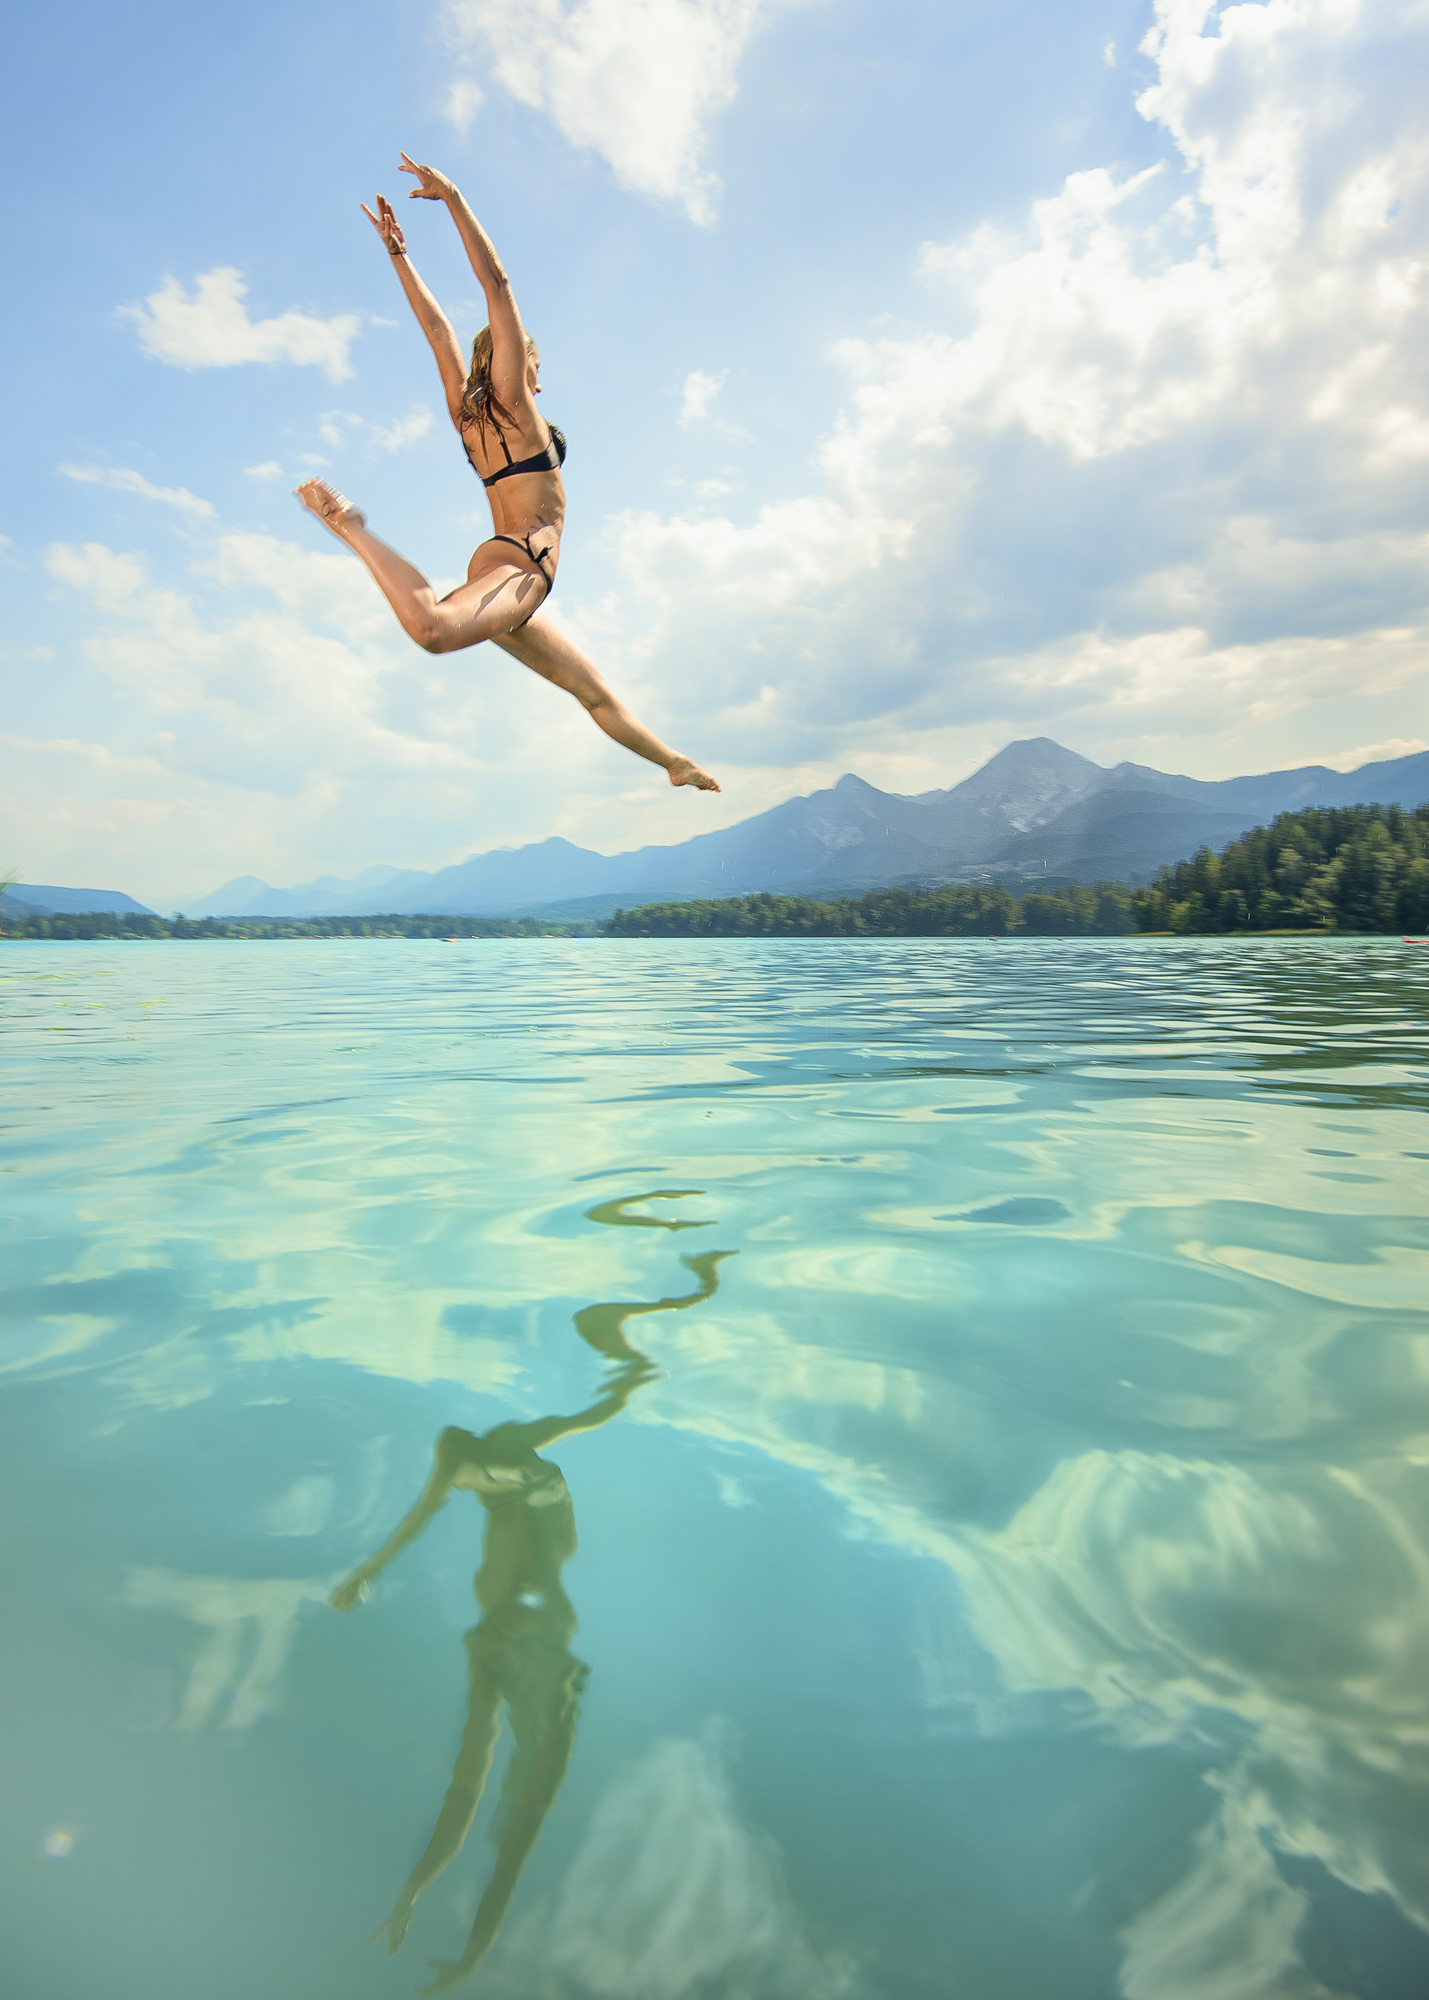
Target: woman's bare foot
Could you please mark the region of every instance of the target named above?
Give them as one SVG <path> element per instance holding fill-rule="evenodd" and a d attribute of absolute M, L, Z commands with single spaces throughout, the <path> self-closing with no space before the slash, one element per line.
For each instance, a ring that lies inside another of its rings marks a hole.
<path fill-rule="evenodd" d="M 365 527 L 365 516 L 347 499 L 324 481 L 314 478 L 294 489 L 295 496 L 340 538 L 345 529 Z"/>
<path fill-rule="evenodd" d="M 670 783 L 674 787 L 689 786 L 705 791 L 720 792 L 721 788 L 716 780 L 686 757 L 677 757 L 667 769 Z"/>

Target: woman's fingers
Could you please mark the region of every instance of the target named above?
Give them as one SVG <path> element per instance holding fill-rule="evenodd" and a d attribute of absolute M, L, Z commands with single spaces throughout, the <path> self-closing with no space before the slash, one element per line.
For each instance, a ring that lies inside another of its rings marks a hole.
<path fill-rule="evenodd" d="M 413 175 L 420 181 L 420 187 L 409 192 L 409 198 L 420 198 L 441 200 L 450 184 L 446 182 L 445 177 L 429 166 L 415 162 L 402 151 L 399 170 Z"/>
<path fill-rule="evenodd" d="M 361 208 L 373 225 L 385 245 L 390 248 L 394 234 L 394 225 L 386 214 L 380 215 L 374 214 L 365 203 L 360 203 Z"/>
<path fill-rule="evenodd" d="M 360 203 L 363 212 L 371 222 L 387 248 L 395 253 L 402 253 L 405 248 L 405 240 L 392 208 L 384 196 L 376 195 L 377 214 L 364 203 Z"/>

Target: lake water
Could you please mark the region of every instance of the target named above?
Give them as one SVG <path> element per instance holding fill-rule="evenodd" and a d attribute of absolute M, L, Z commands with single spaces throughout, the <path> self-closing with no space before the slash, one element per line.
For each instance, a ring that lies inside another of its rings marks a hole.
<path fill-rule="evenodd" d="M 59 944 L 0 946 L 4 1774 L 0 1930 L 13 2000 L 356 2000 L 409 1993 L 496 1932 L 466 1991 L 516 2000 L 1344 2000 L 1420 2000 L 1429 1988 L 1429 1118 L 1429 949 L 1385 941 L 1212 940 Z M 425 1491 L 442 1505 L 382 1569 L 358 1573 Z"/>

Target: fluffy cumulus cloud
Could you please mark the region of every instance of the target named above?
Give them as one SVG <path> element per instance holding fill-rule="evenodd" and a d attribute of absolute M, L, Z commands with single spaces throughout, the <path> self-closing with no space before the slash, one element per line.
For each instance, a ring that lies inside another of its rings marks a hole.
<path fill-rule="evenodd" d="M 155 485 L 135 470 L 119 468 L 82 467 L 61 464 L 59 470 L 63 476 L 81 483 L 95 484 L 162 503 L 199 518 L 210 519 L 215 512 L 211 504 L 183 488 L 165 488 Z"/>
<path fill-rule="evenodd" d="M 147 556 L 97 542 L 53 545 L 44 560 L 69 615 L 79 617 L 85 693 L 73 707 L 89 728 L 9 736 L 17 774 L 5 797 L 32 876 L 61 880 L 92 865 L 97 843 L 142 899 L 181 904 L 233 875 L 235 858 L 275 883 L 304 879 L 317 865 L 349 873 L 355 827 L 363 850 L 401 864 L 427 866 L 491 845 L 493 816 L 519 841 L 584 830 L 610 802 L 612 778 L 635 818 L 664 809 L 667 839 L 694 830 L 678 809 L 694 795 L 671 793 L 660 774 L 610 745 L 575 704 L 490 647 L 435 658 L 411 647 L 371 582 L 345 551 L 305 547 L 262 532 L 215 532 L 193 547 L 178 586 L 156 580 Z M 532 773 L 560 767 L 559 798 L 530 782 Z M 660 714 L 652 689 L 637 690 L 654 717 Z"/>
<path fill-rule="evenodd" d="M 697 224 L 712 221 L 719 182 L 702 164 L 707 123 L 735 97 L 737 64 L 760 22 L 782 0 L 573 0 L 451 0 L 446 16 L 450 38 L 483 74 L 490 73 L 516 101 L 547 115 L 571 144 L 596 152 L 607 161 L 621 185 L 639 193 L 679 203 Z M 448 110 L 463 128 L 481 101 L 479 90 L 464 76 L 453 84 Z"/>
<path fill-rule="evenodd" d="M 328 412 L 319 419 L 318 430 L 323 442 L 335 449 L 341 449 L 354 434 L 364 436 L 381 450 L 395 454 L 429 434 L 433 423 L 433 413 L 428 406 L 416 405 L 407 415 L 385 424 L 371 422 L 356 412 Z M 265 467 L 251 468 L 252 476 L 261 477 L 267 476 Z"/>
<path fill-rule="evenodd" d="M 697 369 L 686 376 L 683 386 L 679 421 L 682 428 L 688 428 L 702 421 L 708 416 L 715 398 L 727 377 L 727 371 L 715 377 Z"/>
<path fill-rule="evenodd" d="M 248 289 L 237 269 L 222 266 L 199 276 L 192 294 L 171 276 L 139 305 L 120 308 L 121 314 L 136 325 L 143 350 L 160 361 L 187 369 L 228 367 L 257 362 L 317 366 L 334 382 L 352 375 L 348 351 L 359 329 L 359 318 L 351 314 L 322 319 L 291 310 L 268 319 L 252 320 L 243 302 Z"/>
<path fill-rule="evenodd" d="M 685 511 L 622 514 L 598 531 L 610 587 L 583 591 L 574 567 L 553 610 L 659 732 L 733 780 L 698 824 L 727 824 L 851 768 L 896 791 L 950 783 L 1014 735 L 1051 734 L 1107 762 L 1121 756 L 1210 775 L 1325 758 L 1352 764 L 1429 739 L 1429 546 L 1422 506 L 1429 461 L 1429 154 L 1416 93 L 1429 22 L 1395 0 L 1258 0 L 1216 12 L 1203 0 L 1159 0 L 1141 61 L 1140 111 L 1165 141 L 1166 158 L 1148 171 L 1082 170 L 1013 224 L 907 252 L 926 286 L 922 327 L 839 345 L 847 392 L 800 492 L 741 514 L 748 468 L 711 462 Z M 186 581 L 158 590 L 135 556 L 98 547 L 55 552 L 50 567 L 92 607 L 84 656 L 124 708 L 100 751 L 65 725 L 35 732 L 33 823 L 68 841 L 46 759 L 78 759 L 73 839 L 88 811 L 118 859 L 180 827 L 197 876 L 172 890 L 201 893 L 240 866 L 282 883 L 381 860 L 432 866 L 493 842 L 560 834 L 605 849 L 687 837 L 696 819 L 562 701 L 495 656 L 416 657 L 351 559 L 259 535 L 217 535 Z M 451 31 L 501 85 L 604 154 L 630 184 L 706 211 L 701 138 L 762 15 L 753 0 L 524 0 L 515 8 L 458 0 Z M 130 314 L 149 353 L 186 368 L 284 361 L 347 374 L 356 318 L 250 317 L 240 274 L 223 268 L 187 290 L 171 279 Z M 424 406 L 387 421 L 332 412 L 318 424 L 328 448 L 419 449 L 433 419 Z M 693 369 L 670 423 L 691 454 L 717 434 L 722 461 L 743 448 L 717 417 L 723 378 Z M 199 527 L 206 502 L 135 472 L 79 466 L 68 475 L 162 503 Z M 559 799 L 510 777 L 561 760 Z M 283 477 L 269 458 L 247 468 L 253 482 Z M 59 880 L 69 865 L 63 841 L 43 868 Z"/>
<path fill-rule="evenodd" d="M 1352 771 L 1369 762 L 1397 759 L 1423 751 L 1429 746 L 1422 738 L 1392 738 L 1380 743 L 1357 746 L 1344 752 L 1328 756 L 1325 760 L 1331 767 L 1344 771 Z"/>
<path fill-rule="evenodd" d="M 642 643 L 700 659 L 689 687 L 724 690 L 729 735 L 757 727 L 790 756 L 841 729 L 849 741 L 987 723 L 995 734 L 1036 726 L 1107 744 L 1196 735 L 1234 713 L 1277 727 L 1305 705 L 1370 686 L 1388 699 L 1423 680 L 1429 657 L 1422 499 L 1429 458 L 1429 369 L 1422 329 L 1429 296 L 1429 149 L 1411 82 L 1428 55 L 1423 14 L 1388 0 L 1272 0 L 1214 10 L 1206 0 L 1160 0 L 1144 48 L 1156 75 L 1138 107 L 1167 140 L 1167 160 L 1145 172 L 1081 171 L 1033 208 L 1024 226 L 923 249 L 928 323 L 907 337 L 842 343 L 850 394 L 807 495 L 764 508 L 752 519 L 638 515 L 621 524 L 615 554 L 648 618 Z M 815 662 L 826 706 L 812 719 L 803 687 Z"/>

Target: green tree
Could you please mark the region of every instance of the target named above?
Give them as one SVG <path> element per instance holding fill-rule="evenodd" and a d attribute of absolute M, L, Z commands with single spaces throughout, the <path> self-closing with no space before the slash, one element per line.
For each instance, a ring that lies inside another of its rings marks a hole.
<path fill-rule="evenodd" d="M 1312 808 L 1279 816 L 1269 828 L 1255 828 L 1215 856 L 1205 849 L 1187 861 L 1162 868 L 1153 882 L 1134 896 L 1135 919 L 1140 930 L 1193 934 L 1286 928 L 1386 934 L 1404 927 L 1421 928 L 1428 920 L 1429 805 L 1413 809 L 1372 804 L 1341 808 Z"/>

